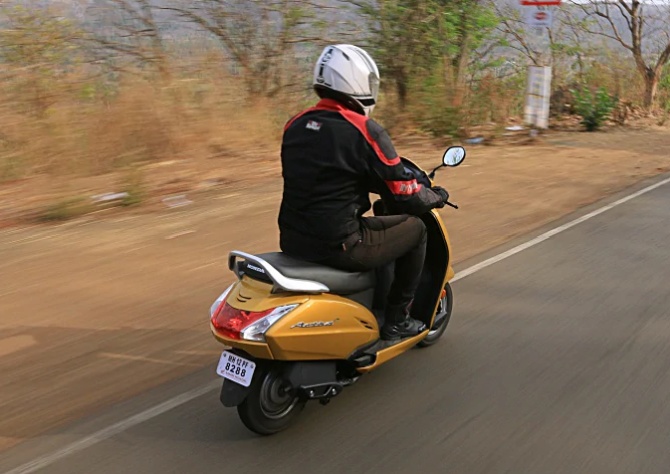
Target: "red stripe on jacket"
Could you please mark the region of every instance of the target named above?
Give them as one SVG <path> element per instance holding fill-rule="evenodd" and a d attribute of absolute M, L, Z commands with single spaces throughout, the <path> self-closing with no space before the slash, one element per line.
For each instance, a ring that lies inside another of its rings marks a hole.
<path fill-rule="evenodd" d="M 308 109 L 298 114 L 288 121 L 284 128 L 284 132 L 298 119 L 308 113 L 315 111 L 330 111 L 338 113 L 361 132 L 368 143 L 371 145 L 377 156 L 383 163 L 389 166 L 395 166 L 401 162 L 399 156 L 390 159 L 386 157 L 376 141 L 369 133 L 367 129 L 366 123 L 368 119 L 367 117 L 347 108 L 343 105 L 336 101 L 331 99 L 323 99 L 318 102 L 316 106 Z"/>
<path fill-rule="evenodd" d="M 386 184 L 393 194 L 398 195 L 412 195 L 417 193 L 421 190 L 422 186 L 415 179 L 407 181 L 386 181 Z"/>

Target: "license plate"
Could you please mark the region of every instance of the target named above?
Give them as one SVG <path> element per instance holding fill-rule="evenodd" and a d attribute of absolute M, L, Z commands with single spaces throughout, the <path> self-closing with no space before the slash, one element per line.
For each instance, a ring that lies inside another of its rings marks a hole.
<path fill-rule="evenodd" d="M 251 383 L 256 364 L 248 359 L 241 357 L 227 351 L 224 351 L 221 356 L 217 369 L 217 374 L 224 378 L 237 383 L 247 388 Z"/>

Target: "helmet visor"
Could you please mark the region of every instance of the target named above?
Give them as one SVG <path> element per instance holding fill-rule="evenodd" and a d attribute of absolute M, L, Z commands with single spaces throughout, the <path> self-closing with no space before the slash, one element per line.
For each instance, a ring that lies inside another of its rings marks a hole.
<path fill-rule="evenodd" d="M 369 83 L 370 93 L 375 102 L 377 101 L 378 94 L 380 85 L 380 80 L 379 78 L 376 74 L 372 73 L 369 76 Z"/>

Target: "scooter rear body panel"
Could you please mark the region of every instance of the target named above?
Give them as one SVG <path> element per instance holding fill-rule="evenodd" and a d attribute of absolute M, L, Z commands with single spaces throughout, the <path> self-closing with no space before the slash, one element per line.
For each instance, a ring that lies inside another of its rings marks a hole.
<path fill-rule="evenodd" d="M 227 298 L 227 303 L 234 308 L 245 311 L 262 311 L 282 306 L 297 304 L 295 309 L 275 323 L 266 333 L 264 343 L 226 338 L 212 326 L 213 335 L 224 344 L 243 350 L 254 357 L 285 361 L 329 360 L 342 360 L 347 358 L 358 348 L 374 342 L 379 336 L 378 322 L 372 312 L 360 303 L 334 294 L 296 295 L 289 293 L 272 293 L 272 285 L 257 281 L 244 276 L 233 288 Z"/>

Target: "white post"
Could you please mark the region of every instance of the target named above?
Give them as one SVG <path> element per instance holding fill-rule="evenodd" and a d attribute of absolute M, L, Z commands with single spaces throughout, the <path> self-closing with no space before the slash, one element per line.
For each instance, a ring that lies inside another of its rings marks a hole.
<path fill-rule="evenodd" d="M 532 127 L 531 136 L 535 136 L 538 129 L 544 129 L 548 128 L 551 87 L 551 67 L 546 65 L 547 61 L 547 51 L 543 48 L 538 62 L 543 66 L 528 66 L 528 84 L 526 94 L 526 103 L 524 113 L 524 121 Z M 544 44 L 544 29 L 551 27 L 553 19 L 553 11 L 550 6 L 540 5 L 531 5 L 529 1 L 524 5 L 523 1 L 527 24 L 534 28 L 540 42 Z"/>
<path fill-rule="evenodd" d="M 528 85 L 526 95 L 526 104 L 525 108 L 524 121 L 528 124 L 540 129 L 544 129 L 548 128 L 549 109 L 550 105 L 551 67 L 545 66 L 529 66 Z"/>

